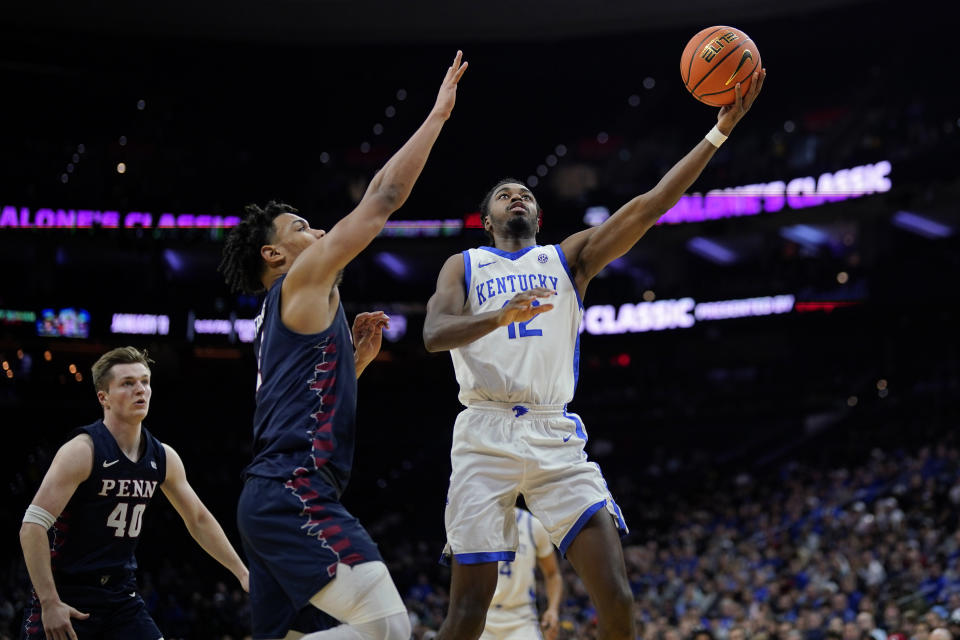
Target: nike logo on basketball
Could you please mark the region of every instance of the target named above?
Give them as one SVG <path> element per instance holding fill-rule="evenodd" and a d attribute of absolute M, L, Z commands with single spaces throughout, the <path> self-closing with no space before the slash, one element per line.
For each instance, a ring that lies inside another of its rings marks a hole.
<path fill-rule="evenodd" d="M 480 263 L 478 264 L 478 268 L 482 268 L 490 265 L 495 263 L 497 261 L 490 261 L 492 262 L 484 263 Z"/>
<path fill-rule="evenodd" d="M 104 461 L 103 464 L 103 468 L 107 468 L 119 462 L 119 459 L 110 462 Z"/>
<path fill-rule="evenodd" d="M 563 438 L 563 442 L 565 443 L 569 441 L 572 436 L 572 434 L 570 434 Z"/>
<path fill-rule="evenodd" d="M 751 51 L 749 49 L 745 49 L 742 53 L 739 63 L 734 71 L 724 84 L 729 85 L 730 83 L 745 63 L 748 60 L 752 60 L 753 58 Z"/>

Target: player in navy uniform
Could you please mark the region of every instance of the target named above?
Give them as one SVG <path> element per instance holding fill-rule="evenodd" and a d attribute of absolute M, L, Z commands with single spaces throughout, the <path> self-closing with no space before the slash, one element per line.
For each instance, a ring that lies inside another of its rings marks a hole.
<path fill-rule="evenodd" d="M 248 571 L 219 525 L 188 483 L 181 458 L 170 446 L 159 441 L 141 424 L 148 414 L 152 392 L 148 354 L 129 346 L 108 351 L 92 367 L 93 380 L 104 414 L 101 420 L 76 430 L 57 453 L 24 517 L 20 537 L 25 559 L 35 592 L 25 612 L 22 637 L 27 640 L 50 639 L 156 640 L 163 637 L 138 594 L 134 573 L 137 565 L 134 553 L 139 538 L 144 512 L 159 487 L 183 519 L 192 537 L 213 557 L 237 577 L 244 589 L 248 589 Z"/>
<path fill-rule="evenodd" d="M 382 312 L 361 314 L 355 319 L 352 338 L 338 289 L 342 269 L 379 234 L 391 214 L 404 203 L 454 105 L 457 85 L 467 66 L 458 52 L 444 79 L 435 104 L 426 121 L 374 177 L 357 207 L 326 232 L 313 228 L 289 206 L 271 201 L 264 210 L 251 204 L 247 217 L 229 233 L 220 268 L 231 288 L 252 293 L 267 291 L 257 323 L 256 353 L 258 361 L 253 460 L 248 466 L 238 508 L 238 523 L 251 574 L 251 601 L 254 639 L 298 638 L 291 629 L 297 614 L 310 603 L 344 624 L 304 636 L 304 640 L 352 639 L 407 640 L 411 631 L 406 609 L 369 534 L 338 501 L 349 479 L 354 450 L 357 377 L 380 350 L 381 332 L 389 320 Z"/>
<path fill-rule="evenodd" d="M 464 408 L 455 420 L 451 456 L 452 469 L 445 518 L 448 556 L 452 556 L 451 596 L 448 615 L 437 636 L 443 640 L 475 640 L 482 633 L 486 614 L 497 584 L 498 561 L 512 560 L 519 538 L 512 508 L 519 493 L 550 534 L 551 540 L 568 558 L 587 589 L 597 610 L 598 638 L 634 639 L 633 599 L 617 534 L 628 529 L 597 465 L 588 461 L 585 451 L 586 431 L 580 418 L 565 409 L 575 390 L 579 357 L 579 330 L 583 296 L 591 279 L 614 259 L 626 253 L 696 180 L 723 141 L 753 103 L 763 84 L 765 70 L 755 73 L 747 96 L 736 85 L 736 103 L 720 110 L 716 126 L 648 192 L 631 199 L 602 225 L 575 233 L 557 245 L 537 246 L 540 210 L 531 191 L 519 181 L 507 180 L 495 185 L 481 203 L 483 224 L 495 244 L 450 256 L 440 271 L 436 292 L 428 302 L 423 334 L 428 351 L 450 350 Z"/>

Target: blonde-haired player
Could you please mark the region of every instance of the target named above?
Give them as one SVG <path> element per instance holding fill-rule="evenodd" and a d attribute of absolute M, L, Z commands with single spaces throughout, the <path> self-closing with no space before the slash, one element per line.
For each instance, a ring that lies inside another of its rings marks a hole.
<path fill-rule="evenodd" d="M 562 580 L 553 545 L 545 528 L 531 513 L 523 509 L 515 508 L 516 522 L 520 534 L 518 546 L 514 561 L 499 561 L 497 586 L 486 617 L 486 624 L 480 640 L 529 640 L 542 638 L 555 640 L 558 630 L 558 612 L 562 591 Z M 536 567 L 542 571 L 546 590 L 547 606 L 539 621 L 536 602 Z"/>

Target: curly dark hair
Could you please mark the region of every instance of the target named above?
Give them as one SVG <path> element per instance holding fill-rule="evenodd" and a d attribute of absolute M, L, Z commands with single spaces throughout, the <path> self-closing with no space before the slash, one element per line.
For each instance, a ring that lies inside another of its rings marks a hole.
<path fill-rule="evenodd" d="M 481 218 L 481 224 L 488 217 L 490 200 L 499 188 L 506 184 L 518 184 L 528 189 L 529 188 L 524 181 L 510 177 L 505 177 L 500 180 L 488 191 L 480 202 L 479 207 Z M 493 236 L 485 230 L 485 232 L 491 244 L 493 244 L 494 240 Z M 538 215 L 543 213 L 537 202 L 538 211 Z"/>
<path fill-rule="evenodd" d="M 255 294 L 264 290 L 261 280 L 265 266 L 260 253 L 261 248 L 270 242 L 275 231 L 273 224 L 275 217 L 285 213 L 298 213 L 298 209 L 279 201 L 270 200 L 263 209 L 255 204 L 250 204 L 245 207 L 245 217 L 241 222 L 231 229 L 226 239 L 218 269 L 223 275 L 227 284 L 231 291 Z"/>

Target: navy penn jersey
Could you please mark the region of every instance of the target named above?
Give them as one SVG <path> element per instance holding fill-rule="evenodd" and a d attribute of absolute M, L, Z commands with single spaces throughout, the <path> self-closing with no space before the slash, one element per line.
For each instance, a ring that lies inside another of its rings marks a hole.
<path fill-rule="evenodd" d="M 320 476 L 332 485 L 338 496 L 344 491 L 350 476 L 354 452 L 357 385 L 352 336 L 342 304 L 338 308 L 335 320 L 325 331 L 313 334 L 299 334 L 286 327 L 281 320 L 281 292 L 285 274 L 271 284 L 256 322 L 257 334 L 254 345 L 257 353 L 258 370 L 254 426 L 253 459 L 244 472 L 249 475 L 285 480 L 308 476 Z"/>
<path fill-rule="evenodd" d="M 73 431 L 71 438 L 84 432 L 91 437 L 94 445 L 92 470 L 88 479 L 81 483 L 48 533 L 50 539 L 52 569 L 57 582 L 86 581 L 97 576 L 101 585 L 133 575 L 137 565 L 134 553 L 140 536 L 144 513 L 153 496 L 166 478 L 166 453 L 161 442 L 141 426 L 141 437 L 145 444 L 142 456 L 135 463 L 125 455 L 103 422 L 99 421 Z"/>

